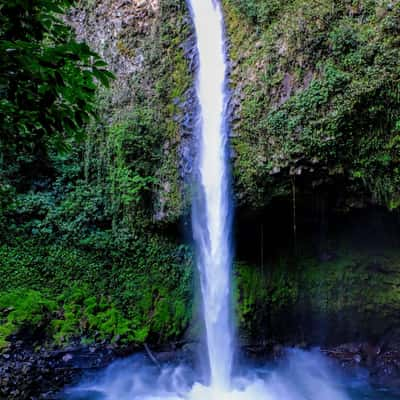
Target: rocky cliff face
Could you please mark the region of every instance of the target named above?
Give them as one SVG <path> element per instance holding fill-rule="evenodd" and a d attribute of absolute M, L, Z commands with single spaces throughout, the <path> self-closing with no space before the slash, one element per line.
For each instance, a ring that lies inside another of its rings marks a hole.
<path fill-rule="evenodd" d="M 400 205 L 399 180 L 399 117 L 398 88 L 400 78 L 396 65 L 399 54 L 398 37 L 400 22 L 399 3 L 386 1 L 378 5 L 365 1 L 354 3 L 326 1 L 311 4 L 303 0 L 267 5 L 249 0 L 225 0 L 224 4 L 231 61 L 233 166 L 238 204 L 255 209 L 268 205 L 274 197 L 310 196 L 314 194 L 335 197 L 335 207 L 344 210 L 378 204 L 394 209 Z M 103 1 L 81 2 L 68 17 L 80 37 L 89 42 L 109 63 L 117 78 L 108 100 L 117 115 L 145 99 L 158 113 L 157 123 L 163 131 L 157 186 L 154 191 L 156 219 L 160 221 L 176 220 L 187 207 L 185 195 L 190 189 L 188 184 L 195 147 L 191 134 L 193 125 L 194 95 L 191 89 L 196 57 L 191 23 L 184 1 Z"/>
<path fill-rule="evenodd" d="M 156 22 L 160 10 L 158 1 L 149 1 L 145 0 L 139 1 L 107 0 L 109 1 L 80 1 L 75 9 L 71 10 L 67 18 L 70 23 L 74 26 L 78 39 L 85 41 L 108 62 L 110 66 L 119 78 L 127 78 L 138 71 L 143 64 L 143 41 L 149 35 Z"/>
<path fill-rule="evenodd" d="M 80 39 L 88 42 L 91 47 L 102 56 L 116 75 L 116 79 L 110 91 L 103 94 L 102 112 L 108 123 L 120 122 L 144 106 L 151 109 L 153 123 L 158 127 L 157 132 L 148 132 L 157 142 L 155 150 L 159 160 L 155 179 L 157 183 L 152 187 L 154 219 L 160 222 L 173 222 L 183 214 L 187 205 L 186 193 L 190 178 L 194 147 L 192 138 L 193 112 L 196 107 L 192 86 L 195 63 L 194 39 L 185 2 L 180 0 L 169 0 L 160 2 L 156 0 L 125 1 L 121 0 L 99 0 L 90 2 L 80 1 L 67 17 Z"/>
<path fill-rule="evenodd" d="M 399 208 L 399 180 L 399 72 L 396 66 L 399 56 L 400 6 L 399 1 L 315 1 L 293 0 L 281 2 L 262 2 L 254 0 L 224 0 L 231 47 L 234 118 L 232 145 L 234 149 L 234 170 L 240 204 L 256 208 L 268 204 L 273 197 L 291 196 L 294 189 L 301 195 L 327 191 L 336 198 L 336 206 L 344 210 L 353 207 L 381 204 L 391 209 Z"/>
<path fill-rule="evenodd" d="M 67 18 L 68 22 L 73 26 L 79 40 L 87 42 L 93 50 L 102 56 L 116 76 L 116 81 L 113 86 L 110 105 L 116 108 L 122 108 L 131 103 L 135 96 L 131 91 L 135 89 L 132 83 L 142 73 L 145 66 L 145 47 L 160 17 L 160 9 L 157 1 L 122 1 L 109 0 L 107 1 L 79 1 L 76 8 L 72 9 Z M 141 90 L 148 90 L 143 82 Z"/>

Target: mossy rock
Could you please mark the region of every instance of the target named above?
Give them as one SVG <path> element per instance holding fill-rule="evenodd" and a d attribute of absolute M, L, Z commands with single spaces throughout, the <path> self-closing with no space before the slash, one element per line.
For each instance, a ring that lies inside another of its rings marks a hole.
<path fill-rule="evenodd" d="M 392 210 L 398 207 L 399 192 L 400 150 L 399 144 L 400 112 L 399 95 L 400 75 L 397 65 L 399 57 L 400 5 L 389 1 L 375 2 L 364 0 L 353 2 L 328 0 L 316 1 L 295 0 L 279 2 L 267 2 L 260 0 L 224 0 L 224 5 L 233 66 L 231 78 L 235 108 L 232 145 L 235 153 L 233 171 L 240 204 L 256 208 L 268 204 L 272 198 L 284 195 L 290 198 L 294 179 L 299 195 L 312 189 L 325 186 L 340 187 L 340 196 L 350 204 L 379 203 Z"/>
<path fill-rule="evenodd" d="M 311 255 L 292 258 L 281 258 L 277 265 L 271 264 L 265 266 L 263 270 L 256 266 L 238 264 L 236 268 L 237 273 L 238 313 L 242 334 L 258 341 L 264 339 L 273 339 L 281 341 L 304 341 L 308 343 L 339 343 L 354 340 L 375 340 L 399 324 L 400 296 L 399 289 L 400 281 L 400 252 L 396 250 L 389 250 L 383 254 L 373 256 L 369 253 L 359 252 L 352 249 L 335 254 L 331 260 L 322 261 L 317 257 Z"/>

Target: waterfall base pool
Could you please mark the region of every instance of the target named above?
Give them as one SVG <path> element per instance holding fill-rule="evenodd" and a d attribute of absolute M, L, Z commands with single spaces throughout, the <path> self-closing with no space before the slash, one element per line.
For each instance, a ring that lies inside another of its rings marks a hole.
<path fill-rule="evenodd" d="M 106 369 L 83 380 L 78 386 L 66 389 L 61 398 L 65 400 L 249 400 L 397 400 L 400 395 L 383 388 L 374 388 L 368 383 L 367 374 L 360 371 L 351 375 L 346 375 L 332 362 L 316 351 L 308 352 L 297 350 L 290 350 L 284 360 L 262 366 L 243 367 L 239 374 L 232 378 L 232 391 L 221 391 L 216 388 L 207 387 L 196 381 L 194 370 L 185 365 L 166 365 L 158 367 L 148 361 L 144 355 L 139 355 L 123 360 L 115 362 Z"/>

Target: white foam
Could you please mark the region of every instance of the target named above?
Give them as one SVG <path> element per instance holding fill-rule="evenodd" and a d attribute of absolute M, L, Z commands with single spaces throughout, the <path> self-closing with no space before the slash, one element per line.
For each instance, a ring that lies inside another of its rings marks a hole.
<path fill-rule="evenodd" d="M 98 399 L 111 400 L 349 400 L 341 378 L 335 372 L 324 357 L 315 352 L 290 351 L 286 360 L 276 367 L 268 366 L 257 370 L 250 368 L 245 374 L 233 378 L 230 389 L 224 389 L 217 387 L 208 386 L 195 381 L 196 373 L 187 367 L 181 366 L 159 368 L 149 365 L 141 358 L 135 358 L 114 363 L 98 378 L 96 383 L 83 384 L 71 392 L 95 392 L 103 396 Z"/>

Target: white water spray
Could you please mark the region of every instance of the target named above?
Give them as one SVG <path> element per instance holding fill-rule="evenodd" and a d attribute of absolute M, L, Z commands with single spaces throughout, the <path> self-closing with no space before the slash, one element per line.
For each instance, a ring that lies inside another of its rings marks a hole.
<path fill-rule="evenodd" d="M 226 78 L 227 72 L 224 41 L 223 17 L 219 2 L 214 0 L 189 0 L 196 33 L 199 62 L 199 66 L 196 84 L 196 90 L 200 107 L 198 124 L 199 132 L 198 182 L 200 187 L 198 200 L 194 201 L 193 212 L 193 230 L 196 243 L 198 267 L 200 271 L 210 374 L 210 386 L 224 390 L 229 389 L 233 355 L 232 330 L 230 319 L 230 279 L 231 251 L 229 242 L 231 226 L 230 213 L 229 179 L 227 164 L 227 133 L 226 108 L 227 101 Z"/>

